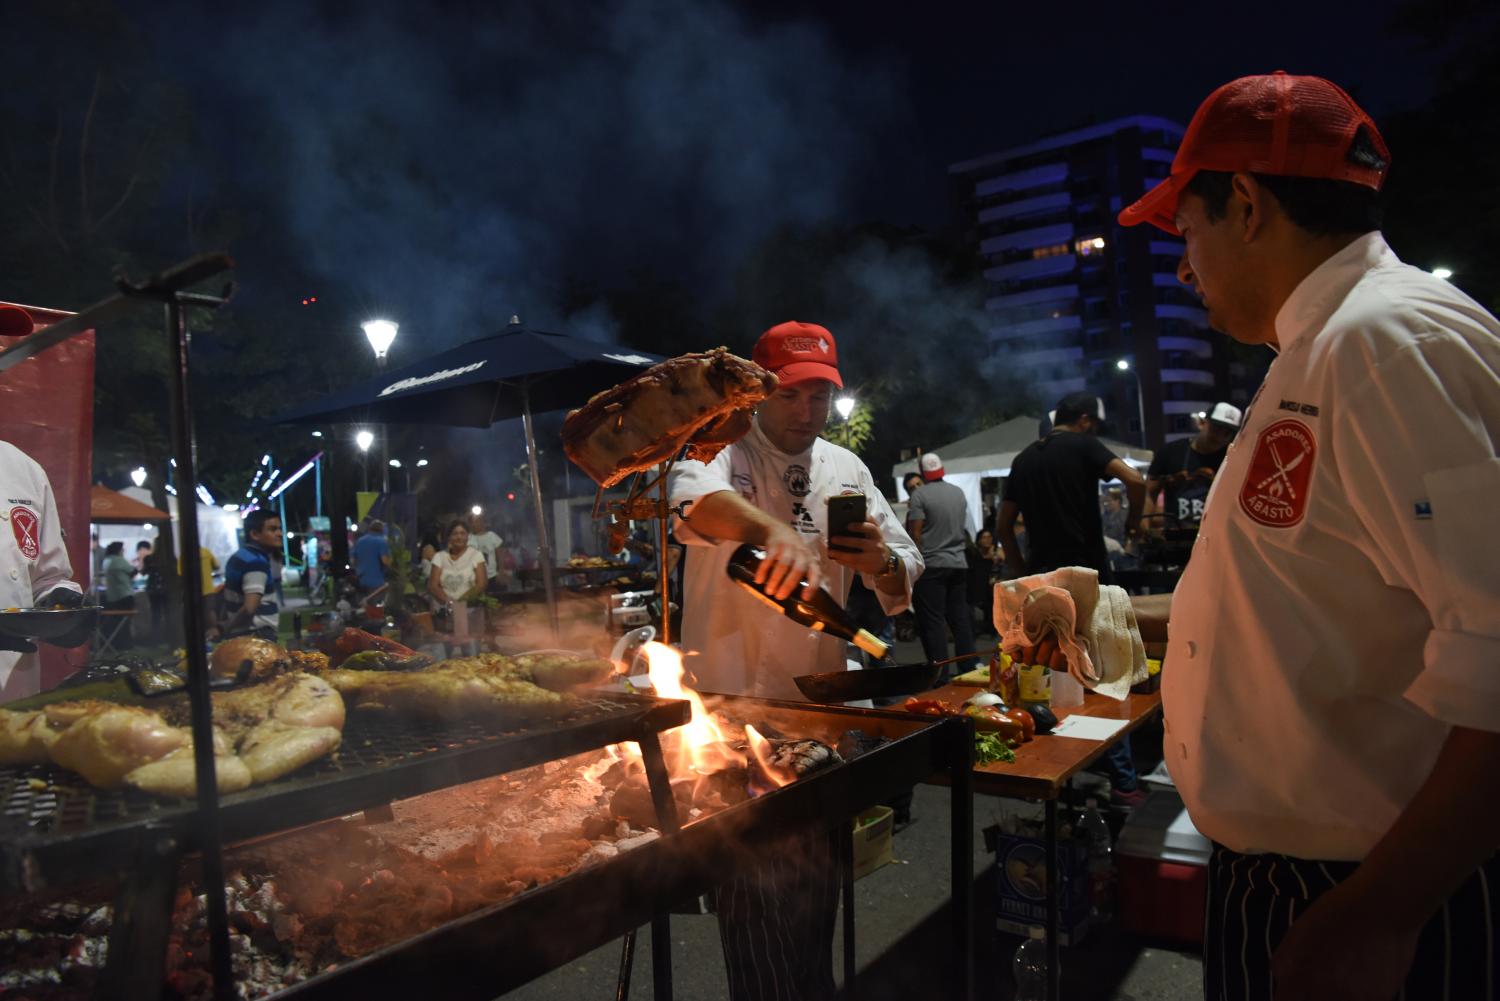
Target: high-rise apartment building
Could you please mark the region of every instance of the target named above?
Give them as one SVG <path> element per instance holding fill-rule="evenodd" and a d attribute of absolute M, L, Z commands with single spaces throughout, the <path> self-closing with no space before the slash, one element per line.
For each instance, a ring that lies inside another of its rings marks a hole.
<path fill-rule="evenodd" d="M 1150 226 L 1123 228 L 1116 223 L 1117 212 L 1167 175 L 1184 128 L 1160 117 L 1133 116 L 1070 131 L 950 166 L 973 212 L 988 291 L 989 337 L 997 349 L 1006 349 L 1008 364 L 1022 367 L 1041 400 L 1050 404 L 1069 392 L 1086 389 L 1104 398 L 1117 437 L 1130 441 L 1143 440 L 1151 446 L 1194 432 L 1193 416 L 1225 398 L 1243 406 L 1248 399 L 1247 376 L 1221 335 L 1209 331 L 1202 303 L 1175 277 L 1183 242 Z"/>

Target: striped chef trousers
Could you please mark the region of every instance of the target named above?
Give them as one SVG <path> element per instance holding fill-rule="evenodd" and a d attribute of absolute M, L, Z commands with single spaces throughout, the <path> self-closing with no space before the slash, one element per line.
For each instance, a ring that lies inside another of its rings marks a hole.
<path fill-rule="evenodd" d="M 758 859 L 716 889 L 715 902 L 732 1001 L 826 1001 L 835 995 L 832 947 L 841 876 L 835 842 L 839 832 L 811 832 L 786 835 L 767 846 L 757 846 Z"/>
<path fill-rule="evenodd" d="M 1323 894 L 1353 873 L 1358 863 L 1313 861 L 1272 854 L 1243 855 L 1216 844 L 1209 864 L 1204 946 L 1205 1001 L 1269 1001 L 1272 997 L 1271 957 L 1293 921 Z M 1500 878 L 1500 858 L 1497 854 L 1467 878 L 1423 927 L 1414 960 L 1399 1001 L 1495 1001 L 1495 956 L 1500 943 L 1491 895 Z M 1402 901 L 1390 900 L 1391 912 L 1400 910 Z"/>

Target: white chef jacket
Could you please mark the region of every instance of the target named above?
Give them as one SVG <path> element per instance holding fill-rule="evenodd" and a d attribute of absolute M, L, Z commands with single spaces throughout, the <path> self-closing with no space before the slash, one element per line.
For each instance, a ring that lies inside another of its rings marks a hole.
<path fill-rule="evenodd" d="M 740 542 L 716 540 L 693 531 L 689 507 L 686 520 L 674 519 L 676 538 L 692 546 L 686 555 L 682 647 L 689 655 L 685 666 L 696 675 L 701 690 L 770 698 L 803 699 L 791 678 L 803 674 L 839 671 L 846 669 L 846 641 L 805 628 L 770 609 L 728 578 L 725 567 Z M 850 451 L 818 437 L 805 453 L 790 455 L 777 448 L 761 432 L 757 418 L 744 438 L 721 451 L 710 464 L 687 460 L 676 462 L 668 483 L 673 507 L 722 491 L 735 491 L 752 505 L 785 522 L 807 537 L 823 537 L 826 531 L 826 498 L 846 493 L 864 493 L 869 520 L 880 527 L 885 543 L 902 559 L 905 576 L 904 593 L 891 596 L 877 589 L 872 575 L 864 575 L 864 584 L 874 590 L 888 615 L 909 608 L 912 585 L 924 568 L 920 553 L 895 516 L 864 463 Z M 823 587 L 843 605 L 852 586 L 854 572 L 828 558 L 821 546 Z"/>
<path fill-rule="evenodd" d="M 60 520 L 51 486 L 41 466 L 10 443 L 0 440 L 0 607 L 33 607 L 38 599 L 59 586 L 79 591 L 79 586 L 70 580 L 73 571 L 64 545 Z M 40 689 L 40 667 L 38 655 L 0 650 L 0 703 L 36 694 Z"/>
<path fill-rule="evenodd" d="M 1191 561 L 1175 593 L 1163 687 L 1168 765 L 1197 828 L 1240 853 L 1276 852 L 1318 860 L 1361 860 L 1388 829 L 1427 777 L 1452 725 L 1500 732 L 1500 542 L 1493 513 L 1500 494 L 1500 323 L 1450 284 L 1399 261 L 1379 233 L 1368 233 L 1325 261 L 1296 288 L 1275 319 L 1280 350 L 1213 485 Z"/>

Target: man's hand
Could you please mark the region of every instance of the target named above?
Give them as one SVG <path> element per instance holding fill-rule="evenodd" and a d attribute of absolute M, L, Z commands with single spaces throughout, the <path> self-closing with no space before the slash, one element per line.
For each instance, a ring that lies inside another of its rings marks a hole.
<path fill-rule="evenodd" d="M 807 600 L 813 597 L 821 581 L 820 555 L 800 533 L 786 525 L 778 524 L 768 529 L 764 546 L 767 556 L 755 578 L 756 583 L 764 585 L 765 591 L 770 597 L 780 600 L 789 596 L 801 580 L 806 579 L 808 586 L 801 595 Z"/>
<path fill-rule="evenodd" d="M 1368 901 L 1348 881 L 1329 890 L 1295 920 L 1273 956 L 1274 1001 L 1360 1001 L 1393 998 L 1399 994 L 1415 955 L 1421 928 L 1401 919 L 1399 907 L 1389 906 L 1390 900 Z"/>
<path fill-rule="evenodd" d="M 72 609 L 82 607 L 83 601 L 81 592 L 65 587 L 56 587 L 37 601 L 36 608 L 63 608 Z"/>
<path fill-rule="evenodd" d="M 846 533 L 830 539 L 828 554 L 833 561 L 858 572 L 876 575 L 883 569 L 889 553 L 879 527 L 873 523 L 867 521 L 848 526 Z M 838 547 L 844 547 L 850 551 L 842 551 Z"/>

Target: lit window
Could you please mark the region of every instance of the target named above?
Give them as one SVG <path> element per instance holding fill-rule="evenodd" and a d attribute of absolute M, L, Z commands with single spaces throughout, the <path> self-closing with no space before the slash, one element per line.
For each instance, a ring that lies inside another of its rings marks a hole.
<path fill-rule="evenodd" d="M 1066 254 L 1070 252 L 1069 245 L 1065 243 L 1035 248 L 1032 252 L 1033 259 L 1037 259 Z"/>
<path fill-rule="evenodd" d="M 1106 248 L 1106 240 L 1101 236 L 1079 238 L 1076 242 L 1076 252 L 1083 257 L 1101 253 Z"/>

